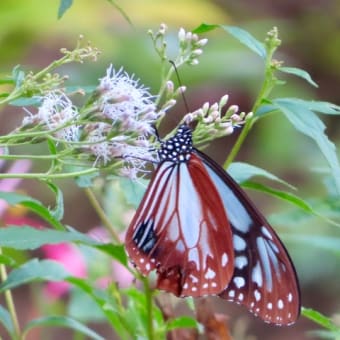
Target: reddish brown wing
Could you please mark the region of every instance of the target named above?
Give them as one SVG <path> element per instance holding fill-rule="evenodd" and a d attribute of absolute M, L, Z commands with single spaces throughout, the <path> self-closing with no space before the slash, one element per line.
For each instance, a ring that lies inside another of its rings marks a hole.
<path fill-rule="evenodd" d="M 126 249 L 131 259 L 141 272 L 146 275 L 155 268 L 158 273 L 158 280 L 157 287 L 171 292 L 179 296 L 199 296 L 219 293 L 225 289 L 231 279 L 234 269 L 234 256 L 231 231 L 221 197 L 217 190 L 200 158 L 192 153 L 188 161 L 177 163 L 166 161 L 160 164 L 153 177 L 145 195 L 127 232 L 126 239 Z"/>
<path fill-rule="evenodd" d="M 293 265 L 288 253 L 279 238 L 263 216 L 250 201 L 248 197 L 235 181 L 215 162 L 199 151 L 195 150 L 204 163 L 211 178 L 218 190 L 220 196 L 227 211 L 230 225 L 232 229 L 234 254 L 234 273 L 229 285 L 219 296 L 223 298 L 246 306 L 251 312 L 260 317 L 266 322 L 282 325 L 294 323 L 300 314 L 300 294 L 297 276 Z"/>

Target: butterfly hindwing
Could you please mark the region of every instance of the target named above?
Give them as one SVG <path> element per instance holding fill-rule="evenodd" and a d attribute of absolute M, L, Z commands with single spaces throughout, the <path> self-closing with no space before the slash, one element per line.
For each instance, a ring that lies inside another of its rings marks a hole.
<path fill-rule="evenodd" d="M 234 274 L 228 286 L 219 296 L 228 300 L 244 305 L 253 313 L 261 317 L 264 321 L 277 324 L 289 324 L 295 322 L 299 314 L 300 308 L 300 294 L 295 270 L 287 251 L 275 232 L 263 216 L 250 201 L 246 194 L 232 178 L 216 163 L 201 152 L 197 152 L 203 160 L 223 202 L 228 215 L 230 225 L 232 229 L 234 254 Z"/>
<path fill-rule="evenodd" d="M 233 273 L 233 253 L 231 232 L 223 204 L 201 160 L 194 153 L 188 161 L 176 164 L 166 161 L 159 165 L 143 199 L 128 230 L 126 238 L 127 242 L 126 247 L 131 259 L 144 275 L 148 274 L 151 270 L 156 269 L 158 274 L 158 280 L 157 287 L 171 292 L 179 296 L 199 296 L 219 293 L 227 286 Z"/>

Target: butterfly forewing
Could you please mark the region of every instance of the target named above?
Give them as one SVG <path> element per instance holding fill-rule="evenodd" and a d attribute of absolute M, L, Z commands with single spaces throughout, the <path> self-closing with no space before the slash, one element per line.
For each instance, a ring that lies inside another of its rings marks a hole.
<path fill-rule="evenodd" d="M 144 275 L 148 274 L 151 270 L 156 269 L 158 274 L 157 287 L 171 292 L 179 296 L 199 296 L 220 293 L 228 284 L 233 273 L 233 251 L 231 231 L 222 201 L 202 161 L 194 154 L 190 154 L 187 160 L 178 163 L 165 161 L 158 166 L 145 195 L 128 230 L 126 237 L 126 248 L 131 259 Z"/>
<path fill-rule="evenodd" d="M 269 225 L 263 216 L 255 207 L 244 192 L 224 170 L 204 154 L 197 152 L 203 160 L 225 206 L 228 213 L 229 222 L 232 229 L 234 254 L 234 274 L 229 284 L 224 291 L 219 294 L 222 298 L 244 305 L 253 313 L 267 322 L 283 325 L 290 324 L 296 321 L 300 310 L 300 296 L 297 278 L 294 267 L 286 250 L 273 229 Z"/>

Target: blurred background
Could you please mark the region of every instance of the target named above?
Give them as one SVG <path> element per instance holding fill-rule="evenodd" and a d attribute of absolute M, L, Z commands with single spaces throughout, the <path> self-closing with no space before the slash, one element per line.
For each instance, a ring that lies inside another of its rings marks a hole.
<path fill-rule="evenodd" d="M 97 62 L 85 65 L 72 64 L 59 71 L 70 76 L 69 85 L 95 85 L 111 62 L 118 69 L 122 66 L 130 73 L 134 73 L 153 93 L 157 93 L 160 83 L 158 59 L 147 34 L 148 29 L 157 30 L 160 23 L 168 24 L 170 35 L 174 37 L 181 26 L 190 31 L 203 22 L 240 26 L 262 41 L 272 26 L 277 26 L 283 43 L 275 59 L 284 60 L 286 66 L 298 67 L 307 70 L 320 87 L 315 89 L 297 77 L 281 76 L 289 83 L 278 88 L 274 96 L 321 100 L 340 104 L 340 2 L 336 0 L 310 0 L 271 2 L 263 0 L 253 1 L 209 0 L 164 1 L 138 0 L 120 1 L 119 4 L 131 20 L 132 25 L 107 1 L 78 0 L 61 19 L 57 21 L 58 1 L 24 0 L 1 0 L 0 5 L 0 77 L 10 74 L 13 67 L 20 63 L 26 70 L 38 70 L 61 56 L 59 50 L 63 47 L 73 48 L 81 33 L 103 52 Z M 243 112 L 250 110 L 261 85 L 263 71 L 261 59 L 224 32 L 215 30 L 207 36 L 209 41 L 198 67 L 183 67 L 180 71 L 181 80 L 188 88 L 186 98 L 192 111 L 198 108 L 206 101 L 212 102 L 217 101 L 226 93 L 230 95 L 229 104 L 237 104 Z M 339 230 L 320 219 L 300 216 L 285 225 L 280 224 L 280 214 L 294 212 L 294 208 L 264 195 L 251 194 L 257 204 L 273 222 L 275 228 L 282 237 L 294 260 L 301 283 L 303 306 L 314 308 L 327 315 L 332 315 L 340 310 L 339 269 L 339 250 L 316 247 L 294 240 L 294 235 L 321 235 L 339 237 Z M 325 163 L 314 142 L 296 132 L 280 114 L 274 114 L 255 126 L 237 159 L 267 169 L 299 188 L 297 194 L 302 197 L 326 197 L 327 193 L 321 176 L 310 171 L 313 167 L 324 167 Z M 291 328 L 280 328 L 264 324 L 243 309 L 225 302 L 216 301 L 218 310 L 230 315 L 230 324 L 240 339 L 307 339 L 306 332 L 318 328 L 303 317 Z M 82 231 L 87 231 L 98 224 L 98 219 L 86 198 L 76 185 L 69 181 L 62 184 L 65 197 L 65 215 L 64 222 Z M 16 127 L 24 115 L 22 108 L 6 107 L 0 109 L 0 134 L 7 133 Z M 220 164 L 224 161 L 236 136 L 214 141 L 205 151 Z M 336 145 L 340 145 L 340 119 L 336 116 L 323 116 L 328 136 Z M 160 130 L 161 136 L 178 123 L 185 111 L 184 104 L 179 104 L 170 112 Z M 30 293 L 25 288 L 16 292 L 22 299 L 22 322 L 31 318 L 34 312 L 28 302 Z M 50 198 L 37 182 L 25 182 L 25 189 L 33 196 L 48 204 Z M 59 332 L 50 334 L 53 339 L 61 338 Z M 41 168 L 42 164 L 34 164 L 35 169 Z"/>

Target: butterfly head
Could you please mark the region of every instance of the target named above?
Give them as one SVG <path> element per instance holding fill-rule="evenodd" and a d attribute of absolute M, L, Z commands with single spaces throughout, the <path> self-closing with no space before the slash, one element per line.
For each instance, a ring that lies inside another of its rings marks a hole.
<path fill-rule="evenodd" d="M 159 157 L 161 161 L 169 161 L 177 163 L 184 162 L 188 161 L 193 148 L 192 143 L 192 132 L 189 126 L 182 124 L 178 129 L 175 135 L 167 140 L 166 141 L 162 141 L 161 146 L 158 152 L 159 153 Z"/>

